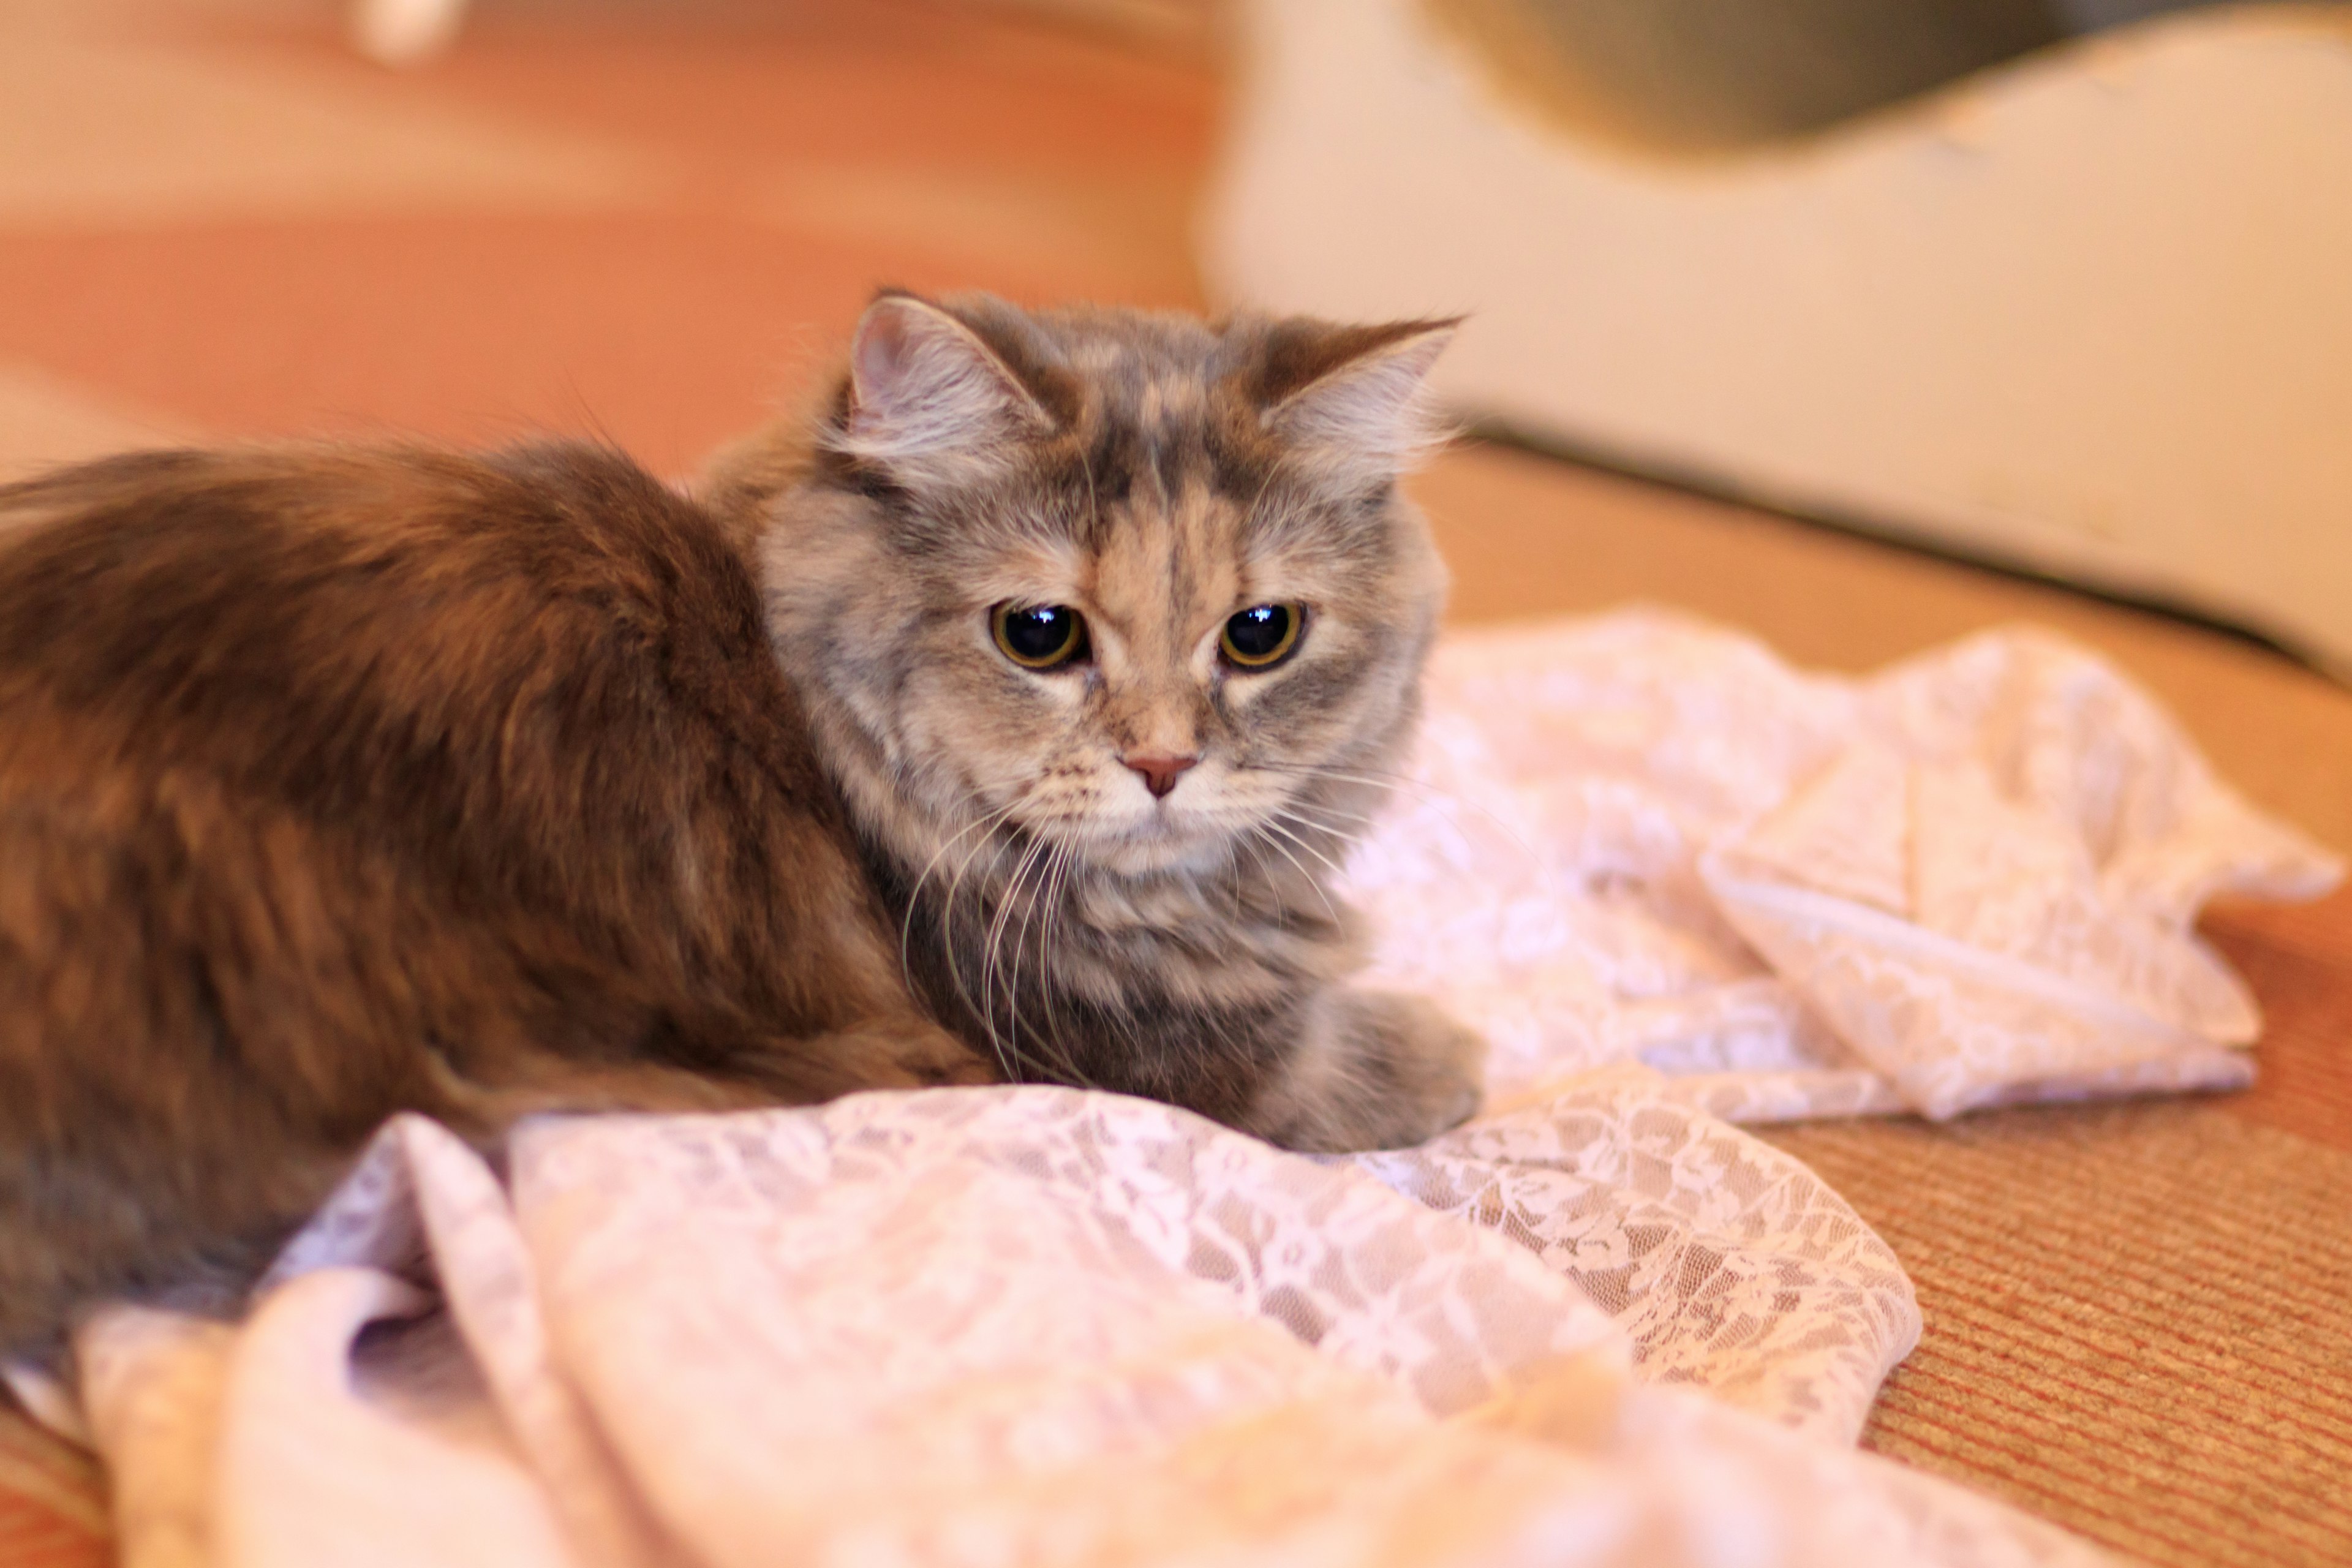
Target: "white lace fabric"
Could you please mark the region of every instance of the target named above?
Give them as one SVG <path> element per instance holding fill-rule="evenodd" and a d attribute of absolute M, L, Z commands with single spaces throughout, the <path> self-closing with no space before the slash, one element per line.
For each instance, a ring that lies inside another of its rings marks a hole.
<path fill-rule="evenodd" d="M 1643 1062 L 1669 1075 L 1671 1094 L 1738 1121 L 1907 1110 L 1938 1119 L 1984 1105 L 2153 1090 L 2242 1087 L 2260 1015 L 2242 985 L 2192 931 L 2199 907 L 2213 894 L 2316 898 L 2341 879 L 2342 864 L 2305 837 L 2257 813 L 2222 784 L 2161 708 L 2097 658 L 2052 636 L 2025 628 L 1984 634 L 1858 681 L 1792 671 L 1755 641 L 1675 616 L 1640 612 L 1455 637 L 1433 662 L 1426 743 L 1412 776 L 1396 784 L 1397 809 L 1350 866 L 1353 894 L 1381 923 L 1382 980 L 1434 994 L 1494 1042 L 1489 1086 L 1504 1100 L 1529 1098 L 1604 1063 Z"/>
<path fill-rule="evenodd" d="M 509 1141 L 503 1175 L 439 1127 L 400 1118 L 287 1255 L 248 1321 L 233 1328 L 125 1306 L 102 1311 L 78 1339 L 82 1412 L 109 1464 L 130 1568 L 318 1564 L 2040 1564 L 2097 1560 L 2060 1531 L 1851 1448 L 1880 1383 L 1919 1332 L 1912 1290 L 1892 1252 L 1810 1171 L 1711 1114 L 1820 1114 L 2235 1080 L 2256 1020 L 2241 987 L 2189 933 L 2196 903 L 2215 889 L 2311 893 L 2334 873 L 2325 855 L 2237 803 L 2150 704 L 2088 658 L 2028 634 L 1983 638 L 1862 684 L 1801 677 L 1726 633 L 1642 615 L 1456 641 L 1438 659 L 1424 760 L 1351 876 L 1385 928 L 1383 978 L 1434 992 L 1495 1038 L 1492 1108 L 1421 1149 L 1323 1160 L 1286 1154 L 1159 1103 L 1043 1087 L 861 1095 L 808 1110 L 538 1121 Z"/>

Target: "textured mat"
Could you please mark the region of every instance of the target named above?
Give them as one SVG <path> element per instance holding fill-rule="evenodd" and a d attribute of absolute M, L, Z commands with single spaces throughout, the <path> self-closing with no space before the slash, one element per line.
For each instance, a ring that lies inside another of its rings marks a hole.
<path fill-rule="evenodd" d="M 2346 1365 L 2352 1337 L 2352 1151 L 2314 1142 L 2213 1103 L 2150 1102 L 2091 1110 L 2002 1113 L 1937 1129 L 1912 1122 L 1822 1124 L 1782 1131 L 1771 1140 L 1808 1162 L 1894 1246 L 1915 1280 L 1927 1326 L 1920 1346 L 1883 1393 L 1865 1446 L 1974 1485 L 2156 1563 L 2352 1563 L 2352 1381 Z"/>

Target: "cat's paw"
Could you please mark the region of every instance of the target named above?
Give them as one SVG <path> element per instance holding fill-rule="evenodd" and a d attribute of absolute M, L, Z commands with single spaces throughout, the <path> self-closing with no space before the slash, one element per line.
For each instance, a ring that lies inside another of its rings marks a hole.
<path fill-rule="evenodd" d="M 1468 1120 L 1481 1105 L 1486 1040 L 1424 998 L 1397 994 L 1366 992 L 1344 994 L 1356 1048 L 1371 1092 L 1360 1113 L 1368 1147 L 1401 1147 L 1422 1142 Z"/>
<path fill-rule="evenodd" d="M 1423 998 L 1391 993 L 1339 990 L 1323 998 L 1316 1036 L 1306 1042 L 1283 1081 L 1262 1101 L 1259 1130 L 1273 1142 L 1308 1152 L 1337 1152 L 1412 1146 L 1466 1121 L 1481 1103 L 1486 1040 Z"/>

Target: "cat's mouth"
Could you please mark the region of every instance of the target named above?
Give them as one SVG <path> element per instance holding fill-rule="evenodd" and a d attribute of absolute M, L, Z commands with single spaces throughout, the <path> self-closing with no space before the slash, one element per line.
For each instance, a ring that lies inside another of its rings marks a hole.
<path fill-rule="evenodd" d="M 1089 868 L 1116 875 L 1160 875 L 1189 870 L 1215 875 L 1230 869 L 1237 846 L 1279 829 L 1285 803 L 1246 784 L 1236 791 L 1232 766 L 1212 759 L 1162 793 L 1150 793 L 1123 772 L 1087 777 L 1086 788 L 1064 794 L 1049 785 L 1031 792 L 1008 812 L 1020 828 Z"/>
<path fill-rule="evenodd" d="M 1090 816 L 1041 826 L 1044 836 L 1059 840 L 1094 868 L 1125 875 L 1163 873 L 1195 865 L 1203 869 L 1219 864 L 1235 828 L 1218 812 L 1205 810 L 1171 799 L 1160 799 L 1144 810 L 1116 816 Z"/>

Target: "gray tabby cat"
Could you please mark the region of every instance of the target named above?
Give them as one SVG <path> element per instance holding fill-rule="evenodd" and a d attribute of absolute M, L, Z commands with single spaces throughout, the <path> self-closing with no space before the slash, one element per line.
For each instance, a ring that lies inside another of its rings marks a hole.
<path fill-rule="evenodd" d="M 899 926 L 906 971 L 929 1012 L 994 1056 L 1006 1078 L 1098 1087 L 1166 1100 L 1293 1148 L 1336 1151 L 1412 1143 L 1461 1121 L 1475 1108 L 1482 1042 L 1422 1000 L 1350 987 L 1361 932 L 1328 882 L 1393 782 L 1417 719 L 1418 684 L 1446 584 L 1424 521 L 1397 489 L 1397 477 L 1433 443 L 1423 379 L 1455 328 L 1450 321 L 1345 328 L 1303 320 L 1228 321 L 1087 309 L 1027 313 L 987 297 L 934 304 L 886 294 L 860 324 L 847 376 L 812 447 L 783 427 L 720 460 L 709 494 L 759 539 L 771 631 L 802 693 L 820 754 L 850 804 L 867 870 Z"/>
<path fill-rule="evenodd" d="M 1444 584 L 1428 535 L 1393 482 L 1425 438 L 1419 392 L 1449 327 L 1184 320 L 885 296 L 870 308 L 823 416 L 744 447 L 688 498 L 609 450 L 555 443 L 490 455 L 350 448 L 132 454 L 0 489 L 0 1352 L 56 1343 L 84 1303 L 128 1294 L 226 1308 L 394 1111 L 422 1111 L 488 1146 L 525 1112 L 808 1103 L 858 1089 L 1013 1079 L 1093 1085 L 1165 1099 L 1288 1145 L 1326 1151 L 1413 1142 L 1460 1121 L 1475 1104 L 1478 1042 L 1423 1003 L 1351 988 L 1359 933 L 1326 881 L 1395 775 Z"/>

